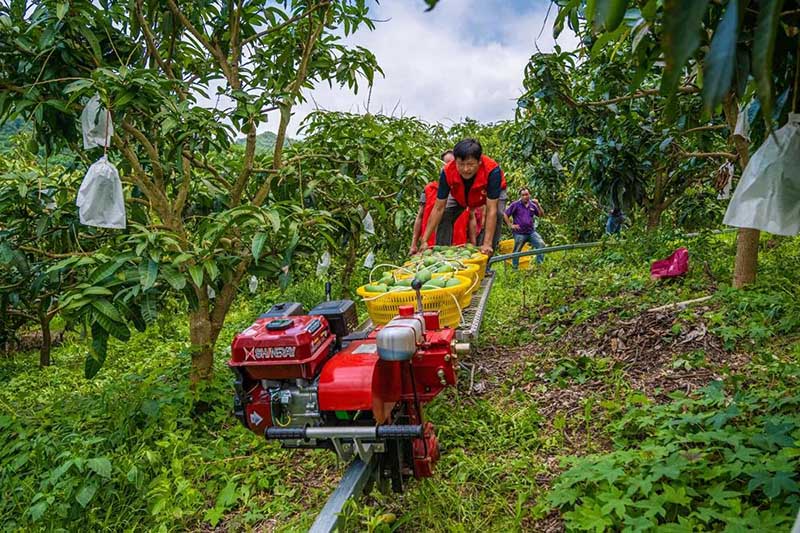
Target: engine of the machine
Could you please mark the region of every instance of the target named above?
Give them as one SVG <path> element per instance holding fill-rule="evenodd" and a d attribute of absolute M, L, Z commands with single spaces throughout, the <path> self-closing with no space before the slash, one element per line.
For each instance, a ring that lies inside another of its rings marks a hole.
<path fill-rule="evenodd" d="M 446 387 L 457 383 L 454 367 L 458 353 L 468 349 L 468 345 L 456 345 L 454 329 L 440 327 L 438 312 L 417 313 L 411 306 L 400 308 L 400 314 L 386 325 L 367 332 L 357 332 L 354 301 L 326 301 L 304 315 L 300 304 L 279 304 L 234 338 L 229 366 L 236 375 L 235 414 L 245 426 L 268 439 L 279 440 L 285 447 L 333 449 L 344 461 L 358 456 L 365 461 L 380 453 L 382 475 L 391 480 L 394 490 L 402 490 L 403 479 L 408 476 L 423 477 L 432 475 L 432 469 L 439 456 L 439 448 L 432 424 L 424 420 L 422 407 Z"/>

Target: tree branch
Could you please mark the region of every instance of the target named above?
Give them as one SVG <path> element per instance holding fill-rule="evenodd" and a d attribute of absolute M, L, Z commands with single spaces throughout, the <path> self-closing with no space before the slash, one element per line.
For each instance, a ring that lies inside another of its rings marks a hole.
<path fill-rule="evenodd" d="M 237 90 L 241 89 L 238 77 L 238 72 L 233 70 L 227 59 L 218 46 L 211 43 L 205 34 L 201 33 L 188 19 L 173 0 L 167 0 L 170 9 L 183 25 L 214 58 L 218 63 L 230 85 L 232 89 Z"/>
<path fill-rule="evenodd" d="M 718 124 L 716 125 L 709 125 L 691 128 L 682 132 L 678 132 L 682 135 L 685 135 L 691 133 L 706 131 L 719 130 L 729 127 L 725 124 Z"/>
<path fill-rule="evenodd" d="M 640 98 L 650 96 L 655 96 L 660 93 L 660 89 L 648 89 L 631 94 L 604 100 L 583 102 L 573 101 L 578 106 L 604 106 L 614 104 L 621 102 Z M 691 86 L 683 86 L 678 88 L 677 92 L 681 94 L 695 94 L 700 92 L 699 87 Z"/>
<path fill-rule="evenodd" d="M 72 257 L 77 256 L 89 256 L 94 255 L 95 252 L 83 252 L 61 253 L 56 253 L 50 252 L 33 247 L 29 246 L 20 246 L 19 249 L 32 253 L 38 254 L 49 258 L 56 259 L 60 259 Z"/>
<path fill-rule="evenodd" d="M 288 19 L 284 22 L 253 35 L 245 39 L 241 43 L 243 47 L 269 34 L 279 30 L 303 18 L 303 17 L 312 13 L 319 8 L 326 7 L 330 4 L 330 0 L 322 0 L 322 1 L 308 9 L 309 10 Z"/>
<path fill-rule="evenodd" d="M 136 0 L 136 5 L 135 12 L 146 41 L 146 45 L 150 55 L 156 62 L 169 79 L 176 81 L 180 81 L 175 76 L 170 64 L 163 60 L 158 50 L 153 33 L 143 14 L 143 0 Z M 186 94 L 180 86 L 176 86 L 176 92 L 181 100 L 186 100 Z"/>
<path fill-rule="evenodd" d="M 725 152 L 687 152 L 682 149 L 680 149 L 683 155 L 687 157 L 706 158 L 725 158 L 734 161 L 740 157 L 736 154 Z"/>
<path fill-rule="evenodd" d="M 245 153 L 241 170 L 238 177 L 235 185 L 231 192 L 231 208 L 240 205 L 242 193 L 251 175 L 254 162 L 256 143 L 256 128 L 251 119 L 248 123 L 249 128 L 246 140 Z"/>
<path fill-rule="evenodd" d="M 184 157 L 188 159 L 196 166 L 207 171 L 219 182 L 224 186 L 226 190 L 232 190 L 232 185 L 226 179 L 222 177 L 218 171 L 206 162 L 195 157 L 191 152 L 184 150 L 182 153 Z"/>
<path fill-rule="evenodd" d="M 182 158 L 183 172 L 183 177 L 173 209 L 177 216 L 180 216 L 182 212 L 189 194 L 191 179 L 191 173 L 192 169 L 190 161 L 187 157 L 183 156 Z"/>
<path fill-rule="evenodd" d="M 139 143 L 143 146 L 149 157 L 153 168 L 153 173 L 158 183 L 163 181 L 163 170 L 160 164 L 160 158 L 157 150 L 142 132 L 123 119 L 121 123 L 123 130 L 135 137 Z"/>

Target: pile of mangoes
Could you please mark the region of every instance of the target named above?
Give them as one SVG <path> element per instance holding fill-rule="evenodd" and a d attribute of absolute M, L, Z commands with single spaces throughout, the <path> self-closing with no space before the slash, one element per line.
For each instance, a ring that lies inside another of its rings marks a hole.
<path fill-rule="evenodd" d="M 402 268 L 392 272 L 388 271 L 382 274 L 381 279 L 364 286 L 365 291 L 373 293 L 379 293 L 401 291 L 410 291 L 412 283 L 415 279 L 421 282 L 423 291 L 456 286 L 461 283 L 454 275 L 464 268 L 462 261 L 480 256 L 477 246 L 467 245 L 462 247 L 436 246 L 412 257 Z M 442 274 L 451 272 L 453 276 L 446 276 L 433 277 L 433 274 Z"/>

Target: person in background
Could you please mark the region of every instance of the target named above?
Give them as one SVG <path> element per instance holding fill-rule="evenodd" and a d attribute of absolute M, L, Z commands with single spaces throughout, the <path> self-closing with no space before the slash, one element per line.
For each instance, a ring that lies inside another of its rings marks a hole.
<path fill-rule="evenodd" d="M 625 218 L 620 208 L 615 206 L 609 213 L 605 229 L 606 233 L 610 235 L 617 234 L 621 231 L 622 224 Z"/>
<path fill-rule="evenodd" d="M 477 244 L 483 253 L 491 255 L 499 242 L 502 221 L 506 184 L 504 174 L 498 163 L 483 154 L 481 144 L 476 139 L 463 139 L 453 149 L 455 160 L 445 165 L 440 176 L 437 199 L 424 232 L 422 247 L 427 247 L 427 241 L 435 231 L 437 245 L 452 245 L 454 223 L 467 209 L 476 210 L 486 206 L 486 214 L 483 227 L 477 237 Z"/>
<path fill-rule="evenodd" d="M 427 184 L 422 193 L 419 200 L 419 206 L 413 229 L 412 241 L 409 251 L 412 256 L 419 251 L 419 244 L 422 233 L 428 221 L 437 197 L 439 182 L 435 181 Z M 474 218 L 470 221 L 470 215 L 466 212 L 456 221 L 453 232 L 453 244 L 458 245 L 465 244 L 468 239 L 468 233 L 470 233 L 469 240 L 474 244 L 477 233 L 473 222 Z M 447 150 L 441 154 L 441 159 L 445 165 L 454 160 L 453 150 Z M 427 246 L 433 246 L 435 243 L 435 237 L 433 234 L 427 241 Z M 468 229 L 468 223 L 472 225 Z"/>
<path fill-rule="evenodd" d="M 513 252 L 520 252 L 527 242 L 535 249 L 545 248 L 545 243 L 536 230 L 535 217 L 541 217 L 544 213 L 537 199 L 531 199 L 530 192 L 526 186 L 520 189 L 520 199 L 511 203 L 504 213 L 504 220 L 512 231 L 514 242 Z M 519 265 L 519 258 L 515 256 L 512 260 L 512 268 L 516 270 Z M 536 261 L 540 265 L 544 259 L 543 254 L 537 254 Z"/>

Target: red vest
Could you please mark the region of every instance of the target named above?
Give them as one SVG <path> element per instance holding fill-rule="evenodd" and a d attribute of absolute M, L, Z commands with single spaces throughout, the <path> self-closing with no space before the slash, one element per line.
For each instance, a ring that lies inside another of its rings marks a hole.
<path fill-rule="evenodd" d="M 450 188 L 450 192 L 457 203 L 463 207 L 468 207 L 473 208 L 485 205 L 487 197 L 488 174 L 499 165 L 489 157 L 482 155 L 480 164 L 469 192 L 469 197 L 465 199 L 465 190 L 463 180 L 458 172 L 455 161 L 452 161 L 444 167 L 445 178 Z M 504 175 L 501 168 L 501 189 L 506 189 L 506 183 Z"/>
<path fill-rule="evenodd" d="M 423 233 L 427 225 L 430 215 L 437 199 L 438 187 L 439 183 L 436 181 L 428 184 L 424 189 L 426 200 L 423 212 L 422 225 Z M 467 229 L 469 218 L 469 214 L 466 209 L 454 224 L 452 245 L 461 245 L 467 243 Z M 433 246 L 436 242 L 436 236 L 435 232 L 429 238 L 428 245 Z"/>

